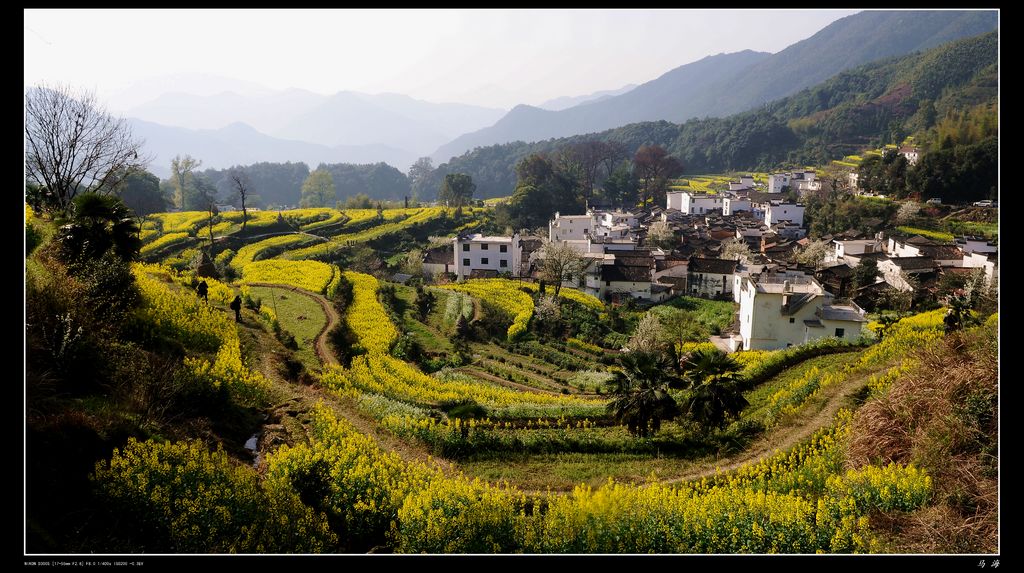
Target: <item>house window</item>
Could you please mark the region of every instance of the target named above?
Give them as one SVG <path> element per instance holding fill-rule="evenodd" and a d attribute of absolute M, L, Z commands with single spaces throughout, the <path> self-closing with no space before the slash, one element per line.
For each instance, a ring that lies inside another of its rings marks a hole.
<path fill-rule="evenodd" d="M 489 264 L 489 259 L 487 258 L 481 258 L 481 263 L 482 265 L 486 265 Z"/>
<path fill-rule="evenodd" d="M 506 245 L 500 245 L 499 247 L 499 251 L 502 253 L 506 253 L 508 248 L 508 246 Z"/>
<path fill-rule="evenodd" d="M 508 262 L 506 259 L 502 259 L 501 261 L 500 259 L 500 264 L 499 266 L 503 268 L 507 268 L 508 266 Z"/>
<path fill-rule="evenodd" d="M 465 252 L 469 252 L 470 250 L 470 246 L 468 243 L 462 245 L 462 250 Z"/>
<path fill-rule="evenodd" d="M 481 250 L 488 250 L 489 246 L 488 244 L 484 243 L 485 244 L 481 244 Z"/>
<path fill-rule="evenodd" d="M 467 266 L 466 267 L 470 266 L 470 259 L 468 258 L 464 258 L 463 261 L 463 266 Z"/>
<path fill-rule="evenodd" d="M 790 317 L 789 319 L 789 323 L 791 324 L 795 323 L 795 319 L 794 317 Z"/>
<path fill-rule="evenodd" d="M 843 328 L 836 328 L 835 331 L 835 336 L 839 338 L 843 337 L 845 333 L 845 329 Z"/>
<path fill-rule="evenodd" d="M 611 281 L 606 281 L 606 286 L 611 286 Z"/>

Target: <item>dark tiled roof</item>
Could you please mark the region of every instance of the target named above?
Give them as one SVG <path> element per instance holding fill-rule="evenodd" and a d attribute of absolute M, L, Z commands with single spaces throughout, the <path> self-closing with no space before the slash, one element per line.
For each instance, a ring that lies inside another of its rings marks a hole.
<path fill-rule="evenodd" d="M 734 274 L 738 262 L 735 260 L 714 258 L 702 258 L 694 257 L 689 260 L 688 272 L 695 273 L 720 274 Z"/>
<path fill-rule="evenodd" d="M 851 306 L 829 305 L 822 305 L 815 314 L 819 317 L 824 320 L 867 322 L 867 320 Z"/>
<path fill-rule="evenodd" d="M 906 243 L 914 245 L 937 245 L 942 244 L 938 242 L 919 235 L 916 235 L 906 240 Z"/>
<path fill-rule="evenodd" d="M 936 265 L 935 261 L 929 257 L 895 257 L 888 259 L 900 268 L 904 270 L 933 269 Z"/>
<path fill-rule="evenodd" d="M 852 276 L 853 272 L 852 268 L 844 264 L 840 264 L 825 268 L 819 271 L 820 274 L 825 275 L 830 275 L 839 278 L 846 278 Z"/>
<path fill-rule="evenodd" d="M 601 268 L 601 280 L 606 281 L 633 282 L 649 282 L 651 277 L 651 268 L 648 266 L 632 266 L 620 265 L 617 260 L 615 265 L 606 265 Z"/>
<path fill-rule="evenodd" d="M 958 247 L 950 245 L 923 245 L 919 248 L 923 254 L 937 260 L 959 260 L 963 258 L 963 253 Z"/>
<path fill-rule="evenodd" d="M 431 249 L 425 252 L 424 255 L 423 262 L 429 264 L 454 264 L 454 252 L 452 246 L 444 246 Z"/>

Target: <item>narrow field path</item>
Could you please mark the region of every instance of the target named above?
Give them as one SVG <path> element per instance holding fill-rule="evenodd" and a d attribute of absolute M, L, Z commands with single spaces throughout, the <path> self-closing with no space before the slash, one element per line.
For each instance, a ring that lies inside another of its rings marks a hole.
<path fill-rule="evenodd" d="M 319 304 L 328 320 L 315 338 L 314 343 L 316 354 L 325 365 L 338 365 L 339 361 L 328 343 L 327 335 L 341 319 L 331 302 L 322 295 L 290 285 L 275 284 L 275 283 L 254 282 L 246 284 L 253 286 L 285 289 L 313 299 Z"/>

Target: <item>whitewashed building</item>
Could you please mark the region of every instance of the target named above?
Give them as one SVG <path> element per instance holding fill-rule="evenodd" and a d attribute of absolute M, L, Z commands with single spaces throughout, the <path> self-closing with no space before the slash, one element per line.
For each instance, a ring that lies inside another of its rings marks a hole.
<path fill-rule="evenodd" d="M 549 223 L 549 241 L 579 241 L 588 238 L 591 234 L 595 225 L 594 217 L 590 214 L 582 215 L 561 215 L 556 211 L 554 218 Z"/>
<path fill-rule="evenodd" d="M 860 336 L 863 324 L 867 322 L 862 309 L 853 302 L 834 304 L 834 297 L 812 278 L 763 276 L 759 277 L 748 276 L 740 280 L 739 309 L 740 335 L 731 340 L 734 349 L 753 350 L 773 350 L 806 343 L 825 337 L 834 337 L 853 342 Z"/>
<path fill-rule="evenodd" d="M 478 233 L 470 235 L 453 238 L 455 271 L 458 280 L 462 280 L 475 273 L 480 276 L 495 276 L 506 273 L 516 274 L 521 266 L 521 247 L 519 234 L 515 234 L 511 237 L 501 236 L 484 236 Z"/>
<path fill-rule="evenodd" d="M 698 194 L 684 191 L 682 192 L 673 192 L 667 193 L 667 209 L 675 209 L 687 215 L 712 213 L 714 212 L 721 213 L 722 211 L 724 196 L 720 195 L 706 194 Z"/>
<path fill-rule="evenodd" d="M 745 197 L 727 196 L 723 199 L 722 214 L 725 215 L 730 216 L 739 211 L 752 211 L 750 198 Z"/>
<path fill-rule="evenodd" d="M 776 201 L 772 201 L 765 207 L 765 216 L 764 221 L 766 225 L 771 226 L 783 221 L 788 221 L 802 227 L 805 207 L 801 204 L 787 203 Z"/>

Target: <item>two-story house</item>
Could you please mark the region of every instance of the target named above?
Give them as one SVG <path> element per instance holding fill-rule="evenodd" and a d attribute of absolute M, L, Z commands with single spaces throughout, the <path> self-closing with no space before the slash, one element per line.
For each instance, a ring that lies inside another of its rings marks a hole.
<path fill-rule="evenodd" d="M 466 236 L 460 236 L 453 239 L 454 249 L 455 274 L 458 280 L 473 277 L 492 277 L 507 273 L 515 276 L 521 267 L 521 244 L 519 235 L 515 233 L 512 237 L 498 236 L 484 236 L 478 233 Z"/>
<path fill-rule="evenodd" d="M 833 296 L 829 293 L 813 278 L 758 276 L 750 275 L 740 282 L 739 338 L 733 338 L 731 342 L 735 349 L 740 347 L 744 350 L 773 350 L 806 343 L 820 338 L 832 336 L 849 341 L 855 341 L 860 335 L 863 326 L 867 321 L 861 308 L 852 302 L 836 303 Z"/>

